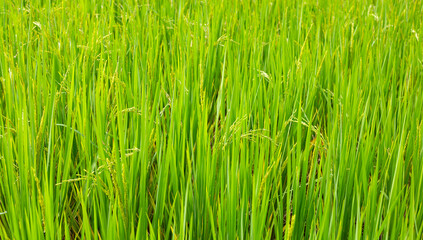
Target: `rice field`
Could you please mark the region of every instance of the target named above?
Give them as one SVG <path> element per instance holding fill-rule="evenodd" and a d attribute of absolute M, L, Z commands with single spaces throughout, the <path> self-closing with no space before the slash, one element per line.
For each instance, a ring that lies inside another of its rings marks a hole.
<path fill-rule="evenodd" d="M 423 2 L 419 0 L 260 0 L 170 1 L 156 0 L 0 0 L 0 239 L 329 239 L 423 239 Z"/>

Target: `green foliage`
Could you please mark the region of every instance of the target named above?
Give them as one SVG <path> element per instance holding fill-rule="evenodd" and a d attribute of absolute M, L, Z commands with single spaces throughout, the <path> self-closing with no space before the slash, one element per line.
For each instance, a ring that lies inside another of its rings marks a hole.
<path fill-rule="evenodd" d="M 45 0 L 22 1 L 2 0 L 0 8 L 0 239 L 363 239 L 423 239 L 423 4 L 422 0 L 254 1 L 172 1 L 104 0 L 61 1 Z"/>

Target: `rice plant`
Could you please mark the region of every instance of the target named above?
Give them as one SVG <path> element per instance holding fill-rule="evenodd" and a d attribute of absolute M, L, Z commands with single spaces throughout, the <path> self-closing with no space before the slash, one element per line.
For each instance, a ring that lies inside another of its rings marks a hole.
<path fill-rule="evenodd" d="M 423 2 L 419 0 L 262 0 L 216 1 L 148 0 L 0 0 L 0 239 L 348 239 L 423 239 Z"/>

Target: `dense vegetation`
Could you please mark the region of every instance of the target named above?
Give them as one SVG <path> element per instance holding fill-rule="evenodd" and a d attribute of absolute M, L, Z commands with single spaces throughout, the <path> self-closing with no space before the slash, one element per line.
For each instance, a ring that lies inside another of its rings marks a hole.
<path fill-rule="evenodd" d="M 1 0 L 0 6 L 0 239 L 302 239 L 423 239 L 423 4 L 421 0 L 255 1 L 213 1 L 61 0 Z"/>

